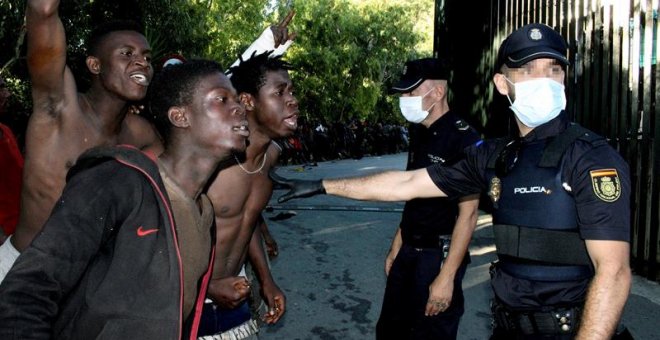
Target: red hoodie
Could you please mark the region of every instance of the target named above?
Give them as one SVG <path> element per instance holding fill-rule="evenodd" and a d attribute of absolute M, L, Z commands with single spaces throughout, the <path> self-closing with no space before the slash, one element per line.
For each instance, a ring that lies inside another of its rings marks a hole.
<path fill-rule="evenodd" d="M 21 185 L 22 181 L 22 172 L 24 160 L 20 152 L 15 138 L 12 132 L 7 126 L 0 124 L 1 135 L 0 140 L 0 225 L 5 235 L 9 235 L 13 234 L 16 226 L 19 214 Z"/>

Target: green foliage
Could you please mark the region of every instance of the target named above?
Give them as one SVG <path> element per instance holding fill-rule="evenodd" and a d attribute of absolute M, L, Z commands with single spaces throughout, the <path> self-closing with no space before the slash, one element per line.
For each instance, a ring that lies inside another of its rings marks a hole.
<path fill-rule="evenodd" d="M 375 1 L 320 0 L 316 1 L 299 1 L 294 4 L 297 12 L 292 25 L 293 30 L 298 32 L 298 38 L 287 56 L 299 70 L 293 75 L 301 105 L 301 112 L 310 119 L 322 118 L 328 121 L 346 121 L 352 118 L 389 121 L 400 120 L 393 98 L 386 95 L 386 90 L 398 77 L 405 61 L 423 54 L 430 55 L 431 51 L 419 51 L 414 48 L 422 38 L 415 28 L 422 1 L 395 2 Z"/>
<path fill-rule="evenodd" d="M 206 1 L 172 0 L 139 0 L 140 6 L 144 14 L 143 21 L 146 30 L 145 34 L 151 45 L 156 60 L 166 54 L 173 53 L 181 53 L 187 56 L 202 56 L 212 40 L 208 33 L 209 29 L 206 22 L 208 14 Z"/>
<path fill-rule="evenodd" d="M 327 121 L 345 121 L 352 118 L 375 120 L 400 120 L 394 97 L 386 95 L 386 89 L 400 74 L 403 64 L 407 59 L 431 55 L 433 6 L 434 0 L 317 0 L 114 0 L 70 0 L 60 2 L 60 13 L 67 35 L 69 50 L 69 65 L 78 79 L 80 88 L 84 90 L 88 73 L 84 65 L 85 42 L 94 25 L 112 19 L 131 19 L 142 23 L 153 50 L 155 60 L 166 54 L 176 52 L 188 57 L 200 57 L 214 59 L 227 66 L 266 28 L 282 19 L 291 8 L 297 12 L 288 30 L 298 33 L 296 42 L 284 57 L 298 67 L 292 74 L 297 89 L 303 115 L 311 119 L 323 118 Z M 25 0 L 1 0 L 0 5 L 0 69 L 14 95 L 10 112 L 26 119 L 30 112 L 29 79 L 25 65 L 24 22 Z"/>
<path fill-rule="evenodd" d="M 266 27 L 275 22 L 272 11 L 268 11 L 269 0 L 235 0 L 233 1 L 211 1 L 207 9 L 206 22 L 210 43 L 206 46 L 203 56 L 217 61 L 226 66 L 230 66 L 255 38 L 259 36 Z"/>
<path fill-rule="evenodd" d="M 4 46 L 0 51 L 0 72 L 4 73 L 7 70 L 15 63 L 17 62 L 20 55 L 20 49 L 16 44 L 21 38 L 23 23 L 23 10 L 22 1 L 10 0 L 12 1 L 4 1 L 0 2 L 0 46 Z"/>
<path fill-rule="evenodd" d="M 0 117 L 0 121 L 10 126 L 16 134 L 21 141 L 31 105 L 30 93 L 29 89 L 30 85 L 27 74 L 24 66 L 24 51 L 23 42 L 25 37 L 24 22 L 24 1 L 16 0 L 2 0 L 0 3 L 0 47 L 0 74 L 6 81 L 7 87 L 12 94 L 6 109 L 7 115 Z"/>
<path fill-rule="evenodd" d="M 68 53 L 68 64 L 76 77 L 80 90 L 85 90 L 89 81 L 85 64 L 86 48 L 84 42 L 96 24 L 117 19 L 127 19 L 136 21 L 144 25 L 146 36 L 152 46 L 154 61 L 167 53 L 184 51 L 192 55 L 202 55 L 211 42 L 206 25 L 206 10 L 199 4 L 184 0 L 127 0 L 113 1 L 75 0 L 60 2 L 59 13 L 67 35 Z M 26 2 L 22 0 L 1 0 L 0 5 L 0 47 L 0 65 L 3 76 L 9 80 L 10 91 L 14 94 L 8 111 L 12 112 L 15 130 L 23 129 L 31 108 L 29 89 L 29 78 L 25 64 L 24 19 Z M 4 117 L 5 122 L 11 118 Z"/>

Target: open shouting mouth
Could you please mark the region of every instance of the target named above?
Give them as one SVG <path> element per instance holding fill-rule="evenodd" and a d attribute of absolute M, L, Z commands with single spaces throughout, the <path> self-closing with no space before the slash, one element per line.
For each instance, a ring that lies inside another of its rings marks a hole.
<path fill-rule="evenodd" d="M 247 137 L 249 137 L 249 133 L 250 134 L 247 121 L 243 121 L 240 125 L 236 126 L 233 127 L 232 130 L 238 133 L 242 136 Z"/>
<path fill-rule="evenodd" d="M 148 86 L 150 82 L 149 79 L 145 73 L 139 72 L 135 72 L 130 75 L 130 77 L 133 81 L 139 85 L 144 86 Z"/>

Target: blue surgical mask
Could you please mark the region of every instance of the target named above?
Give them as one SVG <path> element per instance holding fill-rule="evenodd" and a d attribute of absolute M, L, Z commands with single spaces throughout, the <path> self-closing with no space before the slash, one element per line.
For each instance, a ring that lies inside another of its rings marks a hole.
<path fill-rule="evenodd" d="M 561 111 L 565 109 L 566 105 L 566 98 L 563 84 L 549 78 L 540 78 L 514 83 L 505 77 L 506 80 L 514 86 L 515 90 L 515 99 L 512 103 L 509 96 L 507 96 L 511 105 L 510 107 L 515 114 L 519 121 L 527 127 L 534 128 L 547 122 L 558 116 Z"/>
<path fill-rule="evenodd" d="M 407 121 L 414 123 L 421 123 L 428 116 L 431 109 L 435 104 L 433 104 L 426 110 L 423 109 L 423 98 L 434 89 L 428 90 L 428 92 L 421 96 L 417 96 L 399 97 L 399 106 L 402 114 Z"/>

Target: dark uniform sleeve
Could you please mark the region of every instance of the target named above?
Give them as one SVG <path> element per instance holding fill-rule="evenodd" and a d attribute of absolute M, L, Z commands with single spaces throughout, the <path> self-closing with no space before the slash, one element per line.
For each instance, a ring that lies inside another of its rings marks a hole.
<path fill-rule="evenodd" d="M 584 239 L 599 240 L 611 240 L 630 241 L 630 196 L 631 188 L 629 168 L 626 162 L 614 149 L 604 142 L 594 147 L 585 142 L 577 141 L 572 151 L 568 155 L 565 166 L 565 175 L 568 179 L 568 183 L 575 196 L 580 234 Z"/>
<path fill-rule="evenodd" d="M 126 177 L 119 172 L 109 170 L 110 161 L 102 165 L 82 172 L 71 178 L 64 189 L 63 193 L 53 210 L 42 231 L 33 242 L 19 257 L 0 287 L 0 339 L 49 339 L 51 335 L 51 327 L 58 314 L 62 301 L 78 282 L 89 263 L 98 251 L 103 238 L 106 226 L 113 225 L 110 220 L 114 213 L 113 203 L 122 202 L 113 191 L 114 187 L 121 186 Z"/>
<path fill-rule="evenodd" d="M 482 143 L 466 148 L 464 157 L 450 165 L 445 166 L 438 164 L 431 166 L 427 168 L 429 175 L 433 181 L 449 198 L 453 199 L 473 194 L 478 194 L 486 188 L 485 174 L 485 170 L 489 152 L 492 146 Z"/>

